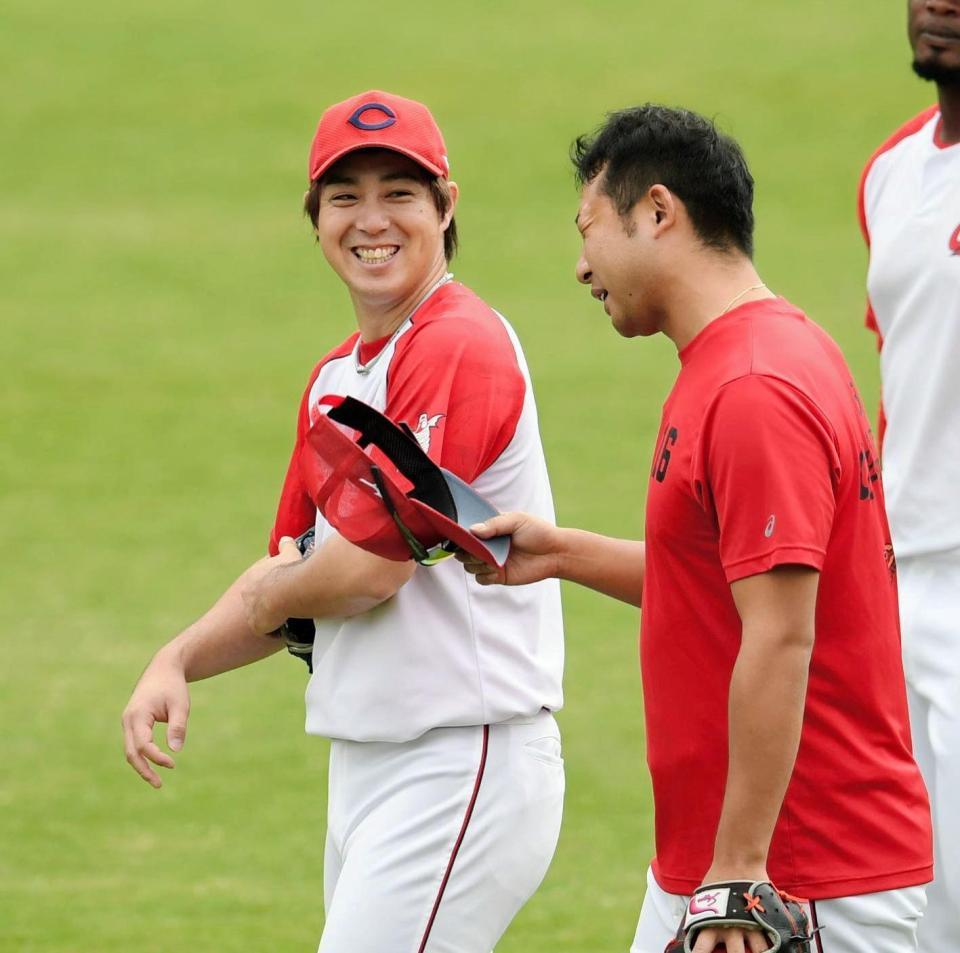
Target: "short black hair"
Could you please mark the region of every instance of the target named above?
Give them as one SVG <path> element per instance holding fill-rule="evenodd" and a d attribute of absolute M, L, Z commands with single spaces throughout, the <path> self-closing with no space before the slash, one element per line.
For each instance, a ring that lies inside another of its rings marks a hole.
<path fill-rule="evenodd" d="M 621 217 L 627 217 L 651 186 L 660 183 L 682 200 L 696 232 L 706 245 L 725 252 L 735 248 L 752 258 L 754 219 L 752 208 L 754 182 L 740 146 L 732 138 L 720 132 L 712 121 L 692 111 L 649 103 L 608 114 L 606 122 L 595 133 L 578 137 L 570 150 L 578 184 L 582 186 L 603 172 L 602 191 L 611 198 Z"/>

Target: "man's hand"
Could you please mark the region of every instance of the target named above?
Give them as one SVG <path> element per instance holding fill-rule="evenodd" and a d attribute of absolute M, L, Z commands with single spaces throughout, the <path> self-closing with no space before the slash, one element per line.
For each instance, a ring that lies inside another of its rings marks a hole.
<path fill-rule="evenodd" d="M 549 578 L 558 578 L 586 586 L 611 597 L 639 607 L 641 603 L 645 562 L 645 546 L 643 542 L 613 538 L 576 529 L 558 527 L 550 522 L 525 513 L 509 512 L 470 527 L 471 532 L 482 539 L 508 534 L 512 536 L 509 556 L 503 568 L 487 564 L 466 553 L 458 553 L 457 558 L 481 585 L 523 585 Z"/>
<path fill-rule="evenodd" d="M 253 565 L 243 577 L 241 593 L 246 620 L 252 632 L 262 635 L 274 632 L 286 620 L 287 615 L 273 606 L 270 597 L 272 584 L 275 580 L 275 573 L 288 565 L 300 562 L 303 558 L 293 538 L 286 536 L 279 541 L 279 551 L 277 556 L 264 558 Z"/>
<path fill-rule="evenodd" d="M 761 953 L 769 948 L 768 940 L 760 929 L 744 929 L 737 927 L 726 927 L 722 928 L 706 928 L 698 934 L 693 949 L 694 953 L 712 953 L 715 948 L 721 944 L 725 945 L 727 953 Z M 714 864 L 703 879 L 705 884 L 727 881 L 769 881 L 764 865 L 727 870 Z"/>
<path fill-rule="evenodd" d="M 156 722 L 167 723 L 167 745 L 173 751 L 179 751 L 184 743 L 190 706 L 189 692 L 183 667 L 170 656 L 158 653 L 142 675 L 133 692 L 122 717 L 126 758 L 135 771 L 156 789 L 162 786 L 161 780 L 149 762 L 168 769 L 175 768 L 174 759 L 159 748 L 154 739 L 153 728 Z"/>
<path fill-rule="evenodd" d="M 470 531 L 482 540 L 501 535 L 512 536 L 509 557 L 502 569 L 483 562 L 468 553 L 460 552 L 456 555 L 467 571 L 475 575 L 477 582 L 482 585 L 504 584 L 509 585 L 524 585 L 559 575 L 559 554 L 561 542 L 560 530 L 551 523 L 524 513 L 507 512 L 470 527 Z"/>
<path fill-rule="evenodd" d="M 157 789 L 162 782 L 150 763 L 169 769 L 174 768 L 174 759 L 158 747 L 153 738 L 153 728 L 156 722 L 168 723 L 167 740 L 170 751 L 179 751 L 184 742 L 190 705 L 187 683 L 220 674 L 266 658 L 284 648 L 281 640 L 262 636 L 250 631 L 241 592 L 249 579 L 257 578 L 272 568 L 276 560 L 262 559 L 240 575 L 207 612 L 173 639 L 157 653 L 137 683 L 122 717 L 124 744 L 127 760 L 137 773 Z"/>
<path fill-rule="evenodd" d="M 697 941 L 693 946 L 693 953 L 711 953 L 722 944 L 726 947 L 727 953 L 760 953 L 771 948 L 766 938 L 760 930 L 742 930 L 737 927 L 723 927 L 718 929 L 709 930 L 701 930 L 697 935 Z"/>
<path fill-rule="evenodd" d="M 731 927 L 725 928 L 707 928 L 698 933 L 693 949 L 693 953 L 713 953 L 714 949 L 723 944 L 727 953 L 762 953 L 770 948 L 768 941 L 760 929 L 743 929 Z"/>
<path fill-rule="evenodd" d="M 760 928 L 752 929 L 744 929 L 740 927 L 708 927 L 697 934 L 697 939 L 693 946 L 693 953 L 712 953 L 722 943 L 728 953 L 761 953 L 771 947 L 769 941 Z M 713 883 L 726 880 L 769 880 L 766 870 L 760 869 L 746 875 L 741 870 L 741 876 L 725 876 L 723 871 L 711 869 L 704 879 L 704 883 Z"/>
<path fill-rule="evenodd" d="M 782 953 L 811 953 L 811 934 L 808 916 L 802 905 L 806 902 L 780 891 L 767 880 L 722 880 L 701 885 L 690 898 L 674 939 L 667 945 L 665 953 L 684 953 L 688 948 L 695 953 L 711 953 L 720 946 L 728 953 L 759 953 L 775 947 Z"/>

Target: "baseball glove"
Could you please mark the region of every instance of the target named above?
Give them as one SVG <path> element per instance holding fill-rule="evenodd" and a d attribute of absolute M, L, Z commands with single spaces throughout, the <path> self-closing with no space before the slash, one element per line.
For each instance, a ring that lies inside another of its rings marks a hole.
<path fill-rule="evenodd" d="M 303 660 L 312 674 L 312 653 L 315 636 L 315 625 L 313 619 L 290 618 L 279 628 L 278 633 L 283 639 L 290 654 Z M 303 558 L 307 558 L 313 551 L 315 540 L 315 528 L 311 528 L 296 538 L 295 542 Z"/>
<path fill-rule="evenodd" d="M 745 882 L 726 881 L 701 886 L 691 898 L 676 936 L 665 948 L 665 953 L 691 953 L 699 932 L 707 928 L 730 927 L 761 930 L 768 942 L 770 953 L 810 953 L 812 936 L 808 918 L 799 900 L 778 890 L 769 882 Z"/>

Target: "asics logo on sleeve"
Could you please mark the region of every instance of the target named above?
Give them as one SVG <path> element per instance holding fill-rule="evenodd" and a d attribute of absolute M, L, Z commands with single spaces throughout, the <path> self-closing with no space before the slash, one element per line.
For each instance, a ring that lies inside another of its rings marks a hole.
<path fill-rule="evenodd" d="M 948 245 L 952 255 L 960 255 L 960 226 L 959 224 L 950 237 Z"/>
<path fill-rule="evenodd" d="M 771 514 L 764 528 L 764 536 L 767 538 L 771 538 L 775 530 L 776 522 L 776 518 L 775 514 Z"/>

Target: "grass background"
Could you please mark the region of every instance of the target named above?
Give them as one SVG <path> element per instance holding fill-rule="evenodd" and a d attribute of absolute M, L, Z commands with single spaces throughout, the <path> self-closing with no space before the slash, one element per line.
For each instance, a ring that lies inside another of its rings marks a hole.
<path fill-rule="evenodd" d="M 367 87 L 385 88 L 428 101 L 441 122 L 462 194 L 458 276 L 510 317 L 524 341 L 534 377 L 561 521 L 624 535 L 641 535 L 646 474 L 660 406 L 677 367 L 669 342 L 618 340 L 602 311 L 574 281 L 576 200 L 565 150 L 610 109 L 653 99 L 715 115 L 743 144 L 757 180 L 757 263 L 768 284 L 804 307 L 839 339 L 871 406 L 878 395 L 873 341 L 862 329 L 864 256 L 855 219 L 855 180 L 866 156 L 892 129 L 931 100 L 933 91 L 910 77 L 903 0 L 772 2 L 693 0 L 681 5 L 634 0 L 416 3 L 388 9 L 295 0 L 254 3 L 8 0 L 0 16 L 0 355 L 0 539 L 5 562 L 0 587 L 0 950 L 21 953 L 314 950 L 321 928 L 326 743 L 302 734 L 303 666 L 284 656 L 196 687 L 189 740 L 162 792 L 150 791 L 122 761 L 118 715 L 150 652 L 200 612 L 263 548 L 291 440 L 296 402 L 313 361 L 353 327 L 347 296 L 324 266 L 299 215 L 308 142 L 322 107 Z M 644 762 L 634 611 L 568 587 L 567 707 L 561 716 L 568 770 L 567 811 L 559 851 L 546 882 L 497 947 L 502 952 L 625 950 L 632 935 L 651 848 L 651 808 Z"/>

